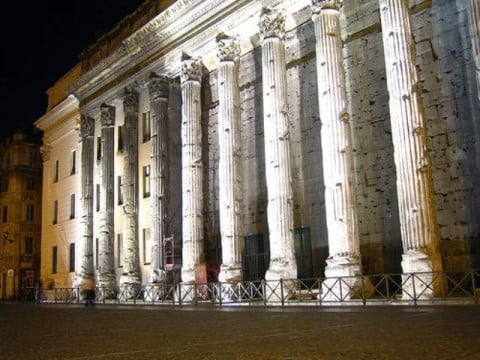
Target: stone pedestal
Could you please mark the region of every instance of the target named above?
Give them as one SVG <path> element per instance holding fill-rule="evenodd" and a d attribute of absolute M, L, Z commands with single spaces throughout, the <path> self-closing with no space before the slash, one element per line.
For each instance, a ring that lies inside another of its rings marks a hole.
<path fill-rule="evenodd" d="M 183 223 L 182 232 L 183 238 L 181 279 L 185 283 L 195 283 L 195 265 L 203 263 L 204 259 L 203 218 L 203 183 L 201 105 L 201 92 L 202 64 L 200 60 L 184 54 L 182 58 L 181 79 L 182 101 L 182 210 Z"/>
<path fill-rule="evenodd" d="M 285 26 L 285 19 L 283 13 L 267 8 L 263 8 L 260 23 L 262 42 L 263 109 L 264 113 L 265 161 L 268 202 L 267 213 L 270 243 L 270 264 L 265 276 L 265 280 L 293 279 L 297 278 L 297 267 L 294 252 L 293 198 L 288 116 L 286 65 L 284 44 Z"/>
<path fill-rule="evenodd" d="M 237 40 L 224 34 L 219 34 L 217 38 L 218 48 L 218 55 L 220 62 L 217 73 L 218 81 L 218 93 L 219 101 L 218 114 L 219 160 L 219 199 L 220 227 L 222 247 L 222 263 L 219 276 L 219 282 L 234 282 L 239 281 L 243 278 L 241 257 L 243 239 L 241 205 L 242 194 L 241 165 L 240 159 L 241 153 L 240 116 L 238 79 L 238 65 L 240 49 Z"/>
<path fill-rule="evenodd" d="M 431 164 L 427 148 L 426 128 L 422 111 L 420 89 L 417 72 L 412 51 L 414 45 L 411 36 L 410 21 L 407 4 L 404 0 L 379 0 L 387 79 L 387 85 L 390 99 L 389 103 L 397 180 L 397 192 L 399 207 L 399 213 L 404 254 L 402 264 L 404 273 L 411 272 L 438 271 L 442 270 L 433 193 L 433 184 L 431 172 Z M 424 296 L 433 296 L 435 291 L 427 289 L 423 292 Z M 441 284 L 434 284 L 433 288 L 439 288 Z"/>
<path fill-rule="evenodd" d="M 166 225 L 168 198 L 168 163 L 169 159 L 168 146 L 168 113 L 169 81 L 168 77 L 151 74 L 149 84 L 149 88 L 151 115 L 151 169 L 152 184 L 151 189 L 151 203 L 150 212 L 151 222 L 152 256 L 149 283 L 160 283 L 165 281 L 166 276 L 164 268 L 163 249 L 163 241 L 167 232 Z"/>

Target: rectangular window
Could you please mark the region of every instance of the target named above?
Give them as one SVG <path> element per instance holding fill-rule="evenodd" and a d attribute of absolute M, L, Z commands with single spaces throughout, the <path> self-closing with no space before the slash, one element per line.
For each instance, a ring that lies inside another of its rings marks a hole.
<path fill-rule="evenodd" d="M 145 265 L 150 264 L 151 260 L 151 252 L 150 233 L 150 228 L 144 228 L 143 231 L 143 245 L 144 263 Z"/>
<path fill-rule="evenodd" d="M 145 198 L 150 196 L 150 165 L 148 165 L 143 167 L 143 197 Z"/>
<path fill-rule="evenodd" d="M 53 224 L 57 224 L 58 220 L 58 200 L 55 200 L 53 206 Z"/>
<path fill-rule="evenodd" d="M 69 249 L 69 272 L 75 272 L 75 243 L 71 243 Z"/>
<path fill-rule="evenodd" d="M 29 222 L 33 222 L 34 220 L 34 205 L 32 204 L 27 204 L 26 207 L 26 221 Z"/>
<path fill-rule="evenodd" d="M 54 170 L 54 181 L 55 183 L 58 182 L 59 176 L 59 160 L 57 160 L 55 161 Z"/>
<path fill-rule="evenodd" d="M 31 236 L 26 236 L 24 239 L 24 255 L 33 255 L 33 237 Z"/>
<path fill-rule="evenodd" d="M 35 179 L 33 178 L 27 178 L 27 190 L 31 191 L 35 190 Z"/>
<path fill-rule="evenodd" d="M 117 264 L 119 268 L 123 267 L 123 234 L 117 234 Z"/>
<path fill-rule="evenodd" d="M 75 194 L 71 194 L 70 205 L 70 219 L 74 219 L 75 217 L 75 207 L 76 209 L 75 200 Z"/>
<path fill-rule="evenodd" d="M 117 188 L 118 196 L 118 205 L 122 205 L 123 203 L 123 190 L 124 192 L 123 185 L 123 176 L 118 176 L 117 179 L 117 184 L 118 190 Z"/>
<path fill-rule="evenodd" d="M 99 268 L 99 238 L 96 238 L 95 241 L 95 269 L 98 270 Z"/>
<path fill-rule="evenodd" d="M 2 217 L 3 224 L 4 222 L 5 224 L 8 220 L 8 206 L 3 206 Z"/>
<path fill-rule="evenodd" d="M 57 272 L 57 254 L 58 256 L 57 246 L 54 246 L 52 252 L 52 274 L 56 274 Z"/>
<path fill-rule="evenodd" d="M 72 151 L 71 162 L 71 175 L 75 174 L 76 172 L 76 151 L 74 151 L 76 150 Z"/>
<path fill-rule="evenodd" d="M 5 192 L 8 191 L 8 177 L 5 175 L 3 175 L 0 179 L 0 190 L 1 192 Z"/>
<path fill-rule="evenodd" d="M 99 212 L 100 210 L 100 184 L 96 184 L 96 211 Z"/>
<path fill-rule="evenodd" d="M 119 125 L 117 129 L 118 133 L 118 144 L 117 142 L 118 151 L 121 152 L 124 150 L 124 131 L 125 129 L 123 125 Z"/>
<path fill-rule="evenodd" d="M 150 114 L 150 111 L 149 111 L 142 113 L 142 125 L 143 141 L 144 143 L 149 141 L 151 136 Z"/>
<path fill-rule="evenodd" d="M 97 137 L 97 160 L 101 160 L 102 156 L 102 139 L 101 137 Z"/>

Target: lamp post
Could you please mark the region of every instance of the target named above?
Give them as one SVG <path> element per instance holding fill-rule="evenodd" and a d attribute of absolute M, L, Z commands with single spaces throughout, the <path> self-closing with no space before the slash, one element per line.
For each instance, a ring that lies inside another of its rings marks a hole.
<path fill-rule="evenodd" d="M 6 284 L 7 282 L 5 274 L 6 274 L 7 268 L 7 256 L 8 254 L 6 250 L 6 243 L 10 244 L 13 243 L 14 239 L 9 239 L 9 231 L 5 231 L 3 235 L 3 258 L 4 262 L 2 272 L 2 298 L 5 298 L 7 294 Z"/>

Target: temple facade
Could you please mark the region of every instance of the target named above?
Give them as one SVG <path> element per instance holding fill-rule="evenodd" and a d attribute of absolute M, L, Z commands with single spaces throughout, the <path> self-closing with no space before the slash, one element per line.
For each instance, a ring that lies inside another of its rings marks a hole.
<path fill-rule="evenodd" d="M 480 267 L 480 112 L 478 80 L 479 9 L 475 1 L 455 2 L 388 0 L 353 1 L 327 0 L 198 0 L 148 1 L 82 53 L 80 63 L 49 91 L 50 98 L 48 112 L 35 123 L 44 133 L 42 249 L 42 280 L 54 287 L 75 287 L 88 275 L 94 275 L 98 286 L 110 288 L 127 285 L 133 288 L 172 279 L 185 283 L 212 281 L 271 280 L 322 277 L 330 279 L 366 274 L 393 273 L 424 273 L 427 282 L 435 271 L 457 271 Z"/>

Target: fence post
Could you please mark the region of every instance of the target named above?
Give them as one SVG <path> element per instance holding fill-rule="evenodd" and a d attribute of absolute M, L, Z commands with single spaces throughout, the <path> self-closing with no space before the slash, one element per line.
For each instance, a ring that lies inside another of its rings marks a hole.
<path fill-rule="evenodd" d="M 366 295 L 365 286 L 364 275 L 361 275 L 362 289 L 362 296 L 363 304 L 365 307 L 366 303 Z"/>
<path fill-rule="evenodd" d="M 280 287 L 281 303 L 282 307 L 284 307 L 284 294 L 283 283 L 283 279 L 280 279 Z"/>
<path fill-rule="evenodd" d="M 417 298 L 416 294 L 415 279 L 415 273 L 411 273 L 412 278 L 413 294 L 414 301 L 414 305 L 417 306 Z"/>

